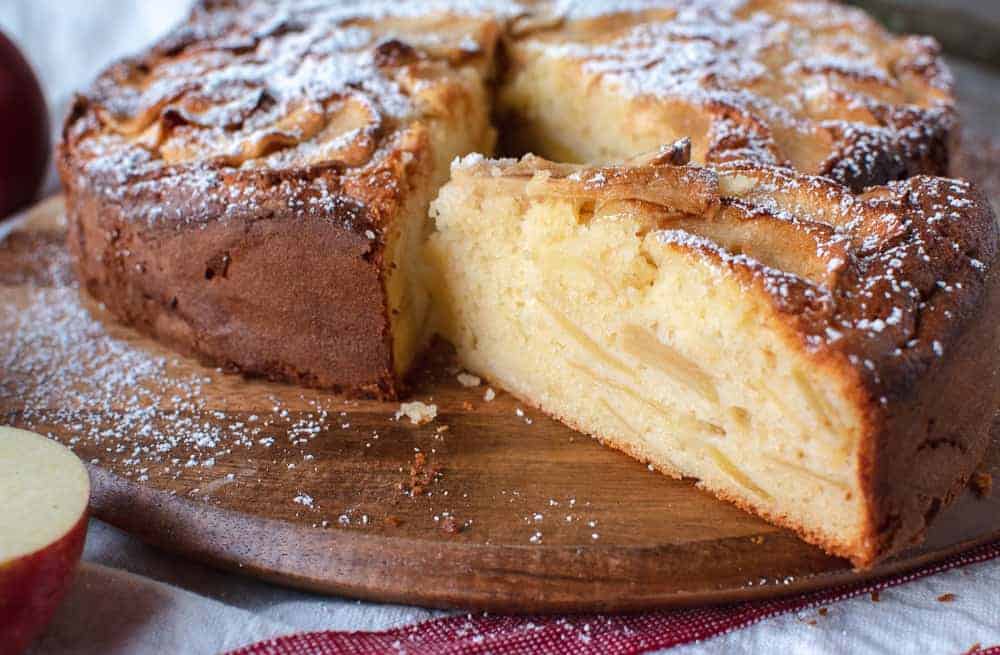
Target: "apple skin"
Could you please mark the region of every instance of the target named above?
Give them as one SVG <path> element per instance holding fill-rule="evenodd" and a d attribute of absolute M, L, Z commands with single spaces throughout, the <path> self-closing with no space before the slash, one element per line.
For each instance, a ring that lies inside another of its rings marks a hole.
<path fill-rule="evenodd" d="M 46 101 L 38 81 L 30 65 L 12 41 L 0 31 L 0 220 L 32 202 L 36 197 L 46 177 L 50 152 L 50 125 Z"/>
<path fill-rule="evenodd" d="M 0 566 L 0 655 L 20 655 L 48 624 L 57 608 L 69 589 L 81 557 L 88 526 L 88 517 L 85 513 L 73 528 L 61 538 L 47 547 L 28 556 Z"/>

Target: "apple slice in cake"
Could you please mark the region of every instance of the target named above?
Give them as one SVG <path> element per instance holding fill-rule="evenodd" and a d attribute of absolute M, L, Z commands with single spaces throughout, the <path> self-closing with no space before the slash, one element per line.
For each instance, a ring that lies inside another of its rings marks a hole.
<path fill-rule="evenodd" d="M 985 450 L 1000 381 L 994 356 L 1000 337 L 994 320 L 1000 299 L 996 268 L 997 228 L 987 204 L 964 182 L 922 176 L 855 194 L 831 181 L 758 165 L 725 165 L 714 169 L 682 164 L 690 150 L 681 143 L 641 162 L 598 168 L 552 163 L 536 157 L 500 161 L 471 156 L 453 164 L 452 177 L 431 209 L 437 225 L 428 247 L 438 331 L 455 345 L 464 365 L 570 425 L 671 475 L 696 477 L 703 488 L 801 534 L 806 539 L 863 567 L 921 537 L 933 513 L 962 487 Z"/>

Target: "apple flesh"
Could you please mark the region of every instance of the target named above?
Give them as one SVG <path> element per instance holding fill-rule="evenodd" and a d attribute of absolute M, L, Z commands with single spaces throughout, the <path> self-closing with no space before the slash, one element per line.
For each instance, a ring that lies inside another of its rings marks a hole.
<path fill-rule="evenodd" d="M 88 473 L 79 459 L 67 449 L 55 442 L 30 432 L 0 426 L 0 570 L 0 655 L 15 655 L 22 652 L 46 625 L 68 589 L 81 556 L 87 529 L 87 511 L 90 488 Z"/>
<path fill-rule="evenodd" d="M 43 92 L 31 67 L 14 43 L 0 32 L 0 219 L 29 204 L 36 198 L 47 173 L 50 148 L 49 116 Z"/>

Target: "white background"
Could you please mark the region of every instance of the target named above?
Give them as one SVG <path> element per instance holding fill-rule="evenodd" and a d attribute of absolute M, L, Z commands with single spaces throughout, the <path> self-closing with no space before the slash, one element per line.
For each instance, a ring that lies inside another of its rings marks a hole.
<path fill-rule="evenodd" d="M 137 51 L 168 30 L 186 15 L 193 0 L 0 0 L 0 30 L 17 43 L 33 66 L 41 82 L 48 101 L 54 140 L 57 135 L 73 93 L 94 78 L 110 61 Z M 57 183 L 53 168 L 46 191 L 53 191 Z"/>

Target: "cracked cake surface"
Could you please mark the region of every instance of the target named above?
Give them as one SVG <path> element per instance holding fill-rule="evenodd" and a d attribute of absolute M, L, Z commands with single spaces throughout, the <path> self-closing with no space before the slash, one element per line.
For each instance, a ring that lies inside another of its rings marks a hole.
<path fill-rule="evenodd" d="M 502 120 L 509 123 L 506 135 L 515 150 L 535 152 L 554 160 L 597 163 L 623 159 L 687 136 L 693 140 L 693 161 L 715 163 L 744 160 L 792 167 L 802 172 L 825 175 L 857 189 L 912 175 L 947 173 L 949 144 L 955 123 L 951 74 L 942 64 L 938 45 L 930 38 L 892 36 L 862 11 L 827 2 L 729 1 L 718 2 L 639 2 L 573 3 L 556 10 L 553 25 L 538 20 L 516 23 L 509 52 L 510 68 L 498 95 Z"/>
<path fill-rule="evenodd" d="M 412 269 L 425 229 L 426 209 L 456 155 L 494 147 L 486 82 L 498 36 L 497 22 L 489 15 L 459 17 L 443 13 L 409 11 L 398 3 L 218 2 L 198 4 L 189 20 L 143 55 L 112 65 L 76 102 L 66 124 L 59 163 L 69 199 L 70 243 L 83 285 L 118 317 L 186 351 L 233 370 L 363 395 L 395 397 L 424 337 L 428 300 Z"/>

